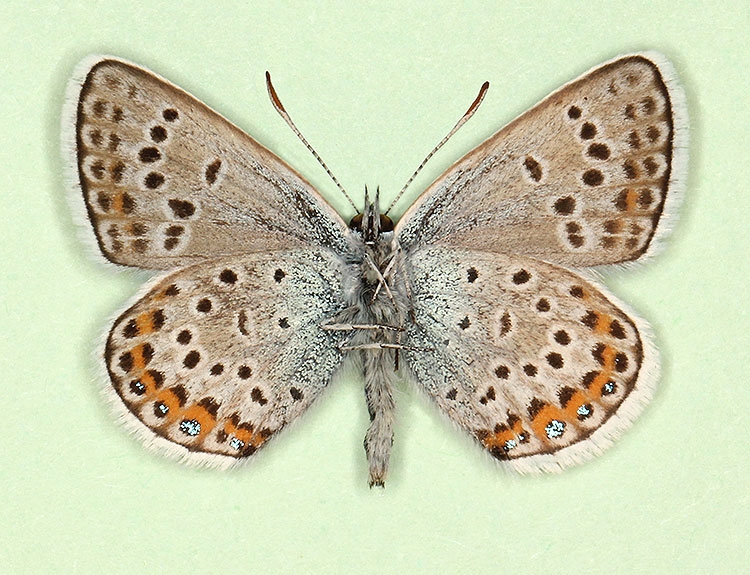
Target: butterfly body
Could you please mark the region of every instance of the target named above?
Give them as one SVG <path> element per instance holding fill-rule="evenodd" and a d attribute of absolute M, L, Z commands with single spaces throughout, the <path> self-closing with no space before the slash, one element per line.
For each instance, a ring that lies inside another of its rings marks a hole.
<path fill-rule="evenodd" d="M 354 221 L 352 236 L 355 241 L 348 259 L 353 263 L 349 280 L 343 283 L 350 285 L 348 307 L 335 321 L 350 335 L 343 346 L 355 359 L 364 376 L 364 388 L 370 422 L 364 441 L 364 447 L 368 458 L 370 485 L 384 486 L 392 444 L 395 408 L 393 389 L 398 380 L 398 357 L 403 345 L 401 338 L 409 311 L 408 291 L 402 269 L 403 263 L 390 220 L 381 218 L 378 203 L 379 193 L 371 204 L 365 193 L 365 212 Z"/>
<path fill-rule="evenodd" d="M 190 95 L 147 70 L 112 57 L 84 61 L 71 87 L 65 146 L 73 167 L 71 179 L 98 249 L 110 263 L 161 271 L 114 321 L 103 354 L 111 398 L 126 422 L 150 445 L 191 462 L 227 466 L 250 456 L 315 402 L 348 357 L 361 367 L 370 422 L 364 441 L 372 486 L 385 483 L 394 432 L 394 387 L 404 378 L 422 390 L 453 423 L 473 436 L 492 456 L 519 471 L 558 470 L 598 454 L 629 426 L 653 393 L 659 363 L 646 324 L 595 280 L 586 268 L 636 261 L 650 254 L 673 211 L 685 168 L 686 123 L 681 95 L 668 63 L 657 55 L 630 55 L 606 63 L 561 88 L 457 162 L 435 181 L 395 225 L 379 211 L 378 196 L 348 225 L 299 174 L 249 136 Z"/>

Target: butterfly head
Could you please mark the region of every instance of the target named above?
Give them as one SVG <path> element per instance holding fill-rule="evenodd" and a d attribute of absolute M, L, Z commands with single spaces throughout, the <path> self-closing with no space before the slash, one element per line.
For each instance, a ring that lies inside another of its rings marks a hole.
<path fill-rule="evenodd" d="M 377 188 L 374 201 L 370 201 L 367 188 L 365 188 L 365 203 L 363 211 L 352 218 L 349 224 L 349 227 L 360 234 L 365 243 L 375 243 L 379 237 L 381 233 L 392 232 L 394 228 L 393 221 L 387 215 L 380 213 L 379 202 L 379 188 Z"/>

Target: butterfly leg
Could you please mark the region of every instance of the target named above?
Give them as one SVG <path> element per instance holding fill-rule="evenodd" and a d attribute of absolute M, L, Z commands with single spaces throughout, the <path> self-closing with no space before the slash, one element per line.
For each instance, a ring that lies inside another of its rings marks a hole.
<path fill-rule="evenodd" d="M 352 345 L 351 346 L 345 345 L 339 347 L 342 351 L 363 350 L 379 350 L 392 349 L 397 351 L 402 350 L 417 352 L 431 352 L 435 350 L 432 348 L 421 348 L 403 345 L 396 343 L 385 343 L 375 342 L 375 343 Z"/>
<path fill-rule="evenodd" d="M 343 331 L 366 330 L 383 330 L 404 331 L 404 328 L 395 326 L 376 324 L 359 324 L 337 323 L 331 323 L 329 324 L 322 324 L 320 329 L 331 331 Z"/>
<path fill-rule="evenodd" d="M 394 297 L 383 274 L 378 267 L 369 254 L 365 254 L 365 260 L 375 273 L 378 279 L 378 285 L 369 303 L 373 302 L 377 299 L 381 286 L 385 289 L 387 295 L 395 309 L 396 306 L 396 302 Z"/>
<path fill-rule="evenodd" d="M 381 279 L 378 284 L 372 297 L 371 301 L 375 301 L 380 292 L 381 288 L 384 287 L 388 290 L 388 287 L 386 282 L 387 278 L 389 278 L 397 260 L 394 254 L 391 258 L 389 262 L 381 274 L 379 274 Z M 391 294 L 390 298 L 393 302 L 393 298 Z"/>

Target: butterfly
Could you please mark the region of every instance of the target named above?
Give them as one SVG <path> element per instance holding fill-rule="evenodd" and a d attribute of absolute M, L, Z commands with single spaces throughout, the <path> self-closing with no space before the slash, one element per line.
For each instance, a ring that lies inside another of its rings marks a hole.
<path fill-rule="evenodd" d="M 307 181 L 282 160 L 202 102 L 148 70 L 111 56 L 83 60 L 71 82 L 63 129 L 65 154 L 73 168 L 72 183 L 102 256 L 111 263 L 159 272 L 113 322 L 102 353 L 109 387 L 126 422 L 149 446 L 192 463 L 226 466 L 249 458 L 314 402 L 344 363 L 351 362 L 361 370 L 370 422 L 364 441 L 371 485 L 384 486 L 394 435 L 394 386 L 403 378 L 424 392 L 449 419 L 498 460 L 517 471 L 555 471 L 597 455 L 627 428 L 653 395 L 659 364 L 647 325 L 596 281 L 590 269 L 642 260 L 652 253 L 672 217 L 685 174 L 687 125 L 682 94 L 670 63 L 655 53 L 622 56 L 593 69 L 554 92 L 448 168 L 395 223 L 366 192 L 364 209 L 347 224 Z M 268 78 L 269 93 L 279 113 L 286 113 Z"/>

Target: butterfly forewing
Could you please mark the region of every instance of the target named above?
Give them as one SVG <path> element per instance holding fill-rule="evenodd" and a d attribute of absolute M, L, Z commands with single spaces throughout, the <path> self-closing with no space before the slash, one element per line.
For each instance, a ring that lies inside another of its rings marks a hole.
<path fill-rule="evenodd" d="M 426 248 L 413 253 L 406 268 L 412 284 L 415 323 L 407 328 L 410 345 L 426 351 L 405 350 L 404 355 L 418 382 L 453 421 L 473 435 L 498 459 L 513 461 L 518 470 L 554 469 L 576 462 L 602 449 L 634 416 L 650 393 L 655 373 L 643 367 L 651 364 L 636 322 L 609 300 L 603 290 L 575 273 L 535 259 L 450 248 Z"/>
<path fill-rule="evenodd" d="M 592 266 L 638 260 L 653 242 L 669 194 L 673 192 L 673 161 L 675 157 L 675 126 L 684 124 L 673 104 L 674 88 L 653 60 L 637 54 L 603 65 L 558 90 L 456 163 L 417 200 L 395 229 L 403 248 L 438 244 L 529 256 L 564 265 Z"/>
<path fill-rule="evenodd" d="M 102 252 L 112 262 L 145 268 L 165 269 L 181 266 L 215 256 L 308 245 L 324 245 L 343 251 L 347 226 L 306 181 L 273 154 L 195 98 L 142 68 L 111 58 L 82 64 L 84 72 L 76 114 L 75 160 L 88 213 Z"/>
<path fill-rule="evenodd" d="M 320 330 L 319 323 L 342 309 L 339 260 L 325 249 L 238 256 L 201 263 L 167 275 L 118 318 L 108 336 L 105 358 L 112 384 L 129 412 L 155 435 L 193 451 L 239 458 L 250 455 L 286 424 L 303 412 L 324 388 L 343 357 L 338 347 L 338 332 Z"/>

